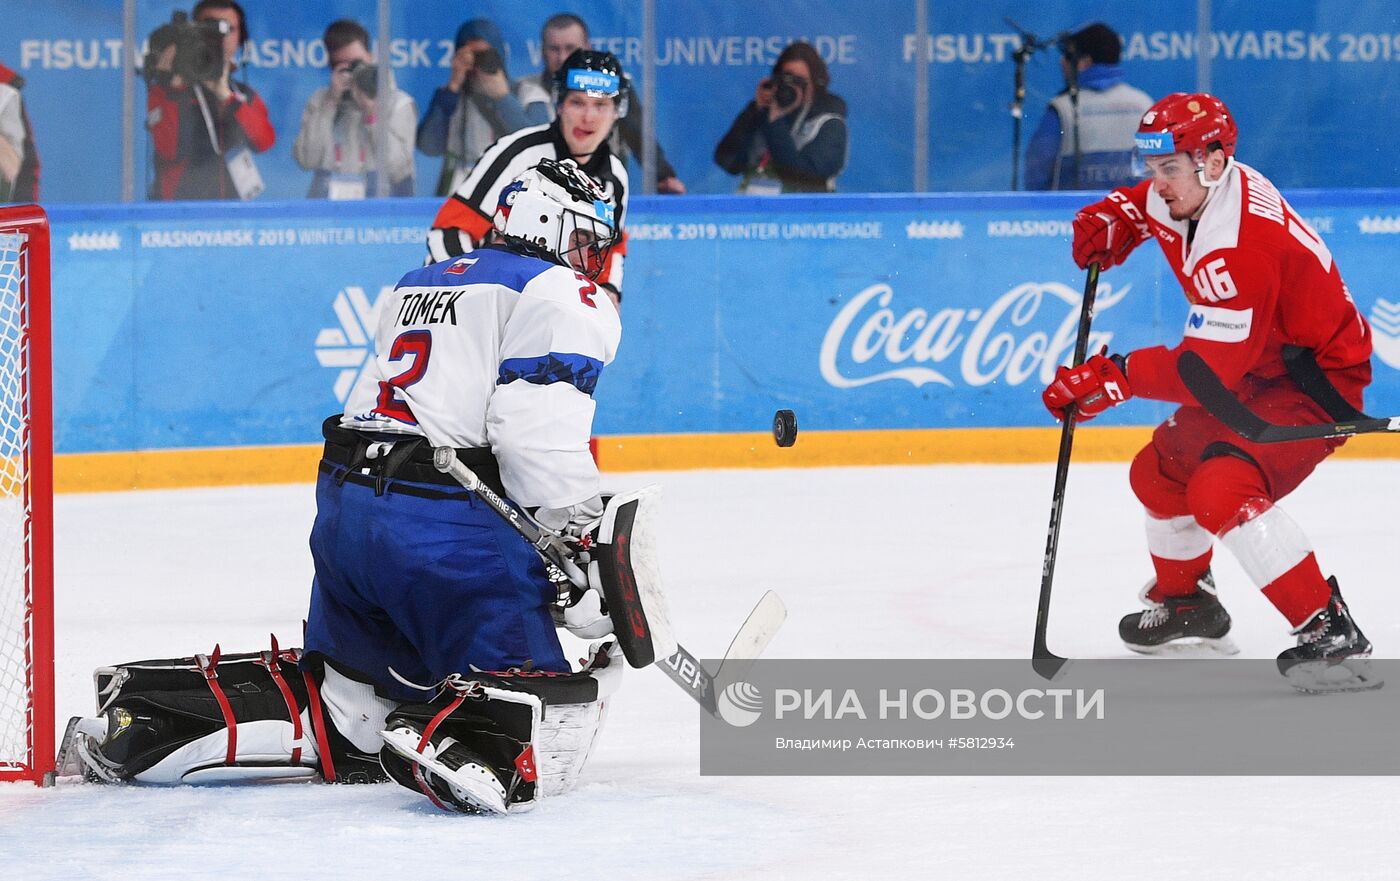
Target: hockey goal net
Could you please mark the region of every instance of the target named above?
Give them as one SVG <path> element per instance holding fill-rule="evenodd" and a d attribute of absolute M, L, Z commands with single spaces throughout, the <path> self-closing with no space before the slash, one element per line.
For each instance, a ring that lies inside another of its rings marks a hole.
<path fill-rule="evenodd" d="M 49 228 L 45 214 L 37 206 L 0 206 L 0 780 L 44 780 L 54 763 L 54 696 L 53 665 L 50 278 Z"/>

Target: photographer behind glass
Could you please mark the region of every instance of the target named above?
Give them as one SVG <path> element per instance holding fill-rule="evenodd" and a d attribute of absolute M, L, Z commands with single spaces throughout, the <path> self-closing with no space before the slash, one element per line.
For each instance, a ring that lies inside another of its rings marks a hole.
<path fill-rule="evenodd" d="M 714 161 L 728 173 L 744 175 L 739 191 L 755 195 L 785 192 L 834 192 L 836 176 L 845 168 L 848 152 L 845 101 L 827 90 L 830 80 L 827 66 L 813 46 L 800 41 L 789 45 L 779 56 L 770 77 L 759 82 L 754 99 L 744 108 L 715 150 Z"/>
<path fill-rule="evenodd" d="M 519 100 L 512 92 L 505 61 L 506 46 L 498 27 L 487 18 L 474 18 L 462 24 L 456 32 L 448 82 L 435 90 L 417 129 L 417 148 L 426 155 L 444 157 L 434 193 L 440 196 L 450 195 L 469 174 L 485 150 L 503 136 L 530 125 Z"/>
<path fill-rule="evenodd" d="M 302 168 L 314 172 L 307 197 L 340 200 L 363 199 L 377 194 L 377 177 L 381 170 L 388 176 L 390 196 L 412 196 L 414 192 L 414 149 L 417 112 L 413 98 L 393 85 L 392 70 L 389 79 L 390 87 L 388 95 L 378 95 L 379 71 L 369 50 L 370 36 L 360 23 L 345 18 L 329 24 L 323 36 L 330 73 L 330 84 L 317 90 L 305 104 L 299 132 L 293 146 L 293 156 Z M 382 111 L 388 128 L 387 152 L 381 164 L 376 155 L 374 124 Z"/>
<path fill-rule="evenodd" d="M 154 150 L 155 173 L 148 196 L 155 200 L 190 199 L 251 199 L 263 191 L 263 183 L 251 153 L 269 150 L 276 137 L 265 104 L 249 85 L 231 81 L 239 48 L 247 39 L 246 17 L 236 0 L 202 0 L 193 8 L 192 20 L 180 11 L 149 36 L 149 49 L 141 70 L 147 81 L 147 124 Z"/>

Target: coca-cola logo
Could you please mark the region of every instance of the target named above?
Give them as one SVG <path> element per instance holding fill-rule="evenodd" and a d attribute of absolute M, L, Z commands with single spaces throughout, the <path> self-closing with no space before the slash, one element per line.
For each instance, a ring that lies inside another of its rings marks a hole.
<path fill-rule="evenodd" d="M 894 305 L 895 293 L 889 284 L 875 284 L 859 292 L 836 315 L 825 334 L 819 355 L 822 378 L 834 388 L 853 388 L 890 380 L 901 380 L 917 387 L 932 383 L 953 387 L 957 376 L 966 386 L 979 387 L 997 381 L 1016 386 L 1035 376 L 1040 385 L 1050 383 L 1058 366 L 1068 362 L 1074 348 L 1082 293 L 1060 282 L 1026 282 L 1010 289 L 987 307 L 950 307 L 931 312 L 921 307 L 900 308 Z M 1116 290 L 1101 282 L 1095 300 L 1096 317 L 1128 295 L 1131 283 Z M 1090 333 L 1089 352 L 1110 344 L 1113 335 L 1108 330 Z"/>

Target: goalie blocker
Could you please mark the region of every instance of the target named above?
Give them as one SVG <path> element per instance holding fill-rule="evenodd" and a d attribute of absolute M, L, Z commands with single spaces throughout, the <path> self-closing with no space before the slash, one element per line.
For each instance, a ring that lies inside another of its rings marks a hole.
<path fill-rule="evenodd" d="M 589 586 L 602 595 L 613 624 L 613 631 L 628 663 L 635 668 L 644 667 L 675 654 L 678 645 L 670 622 L 661 583 L 655 527 L 661 494 L 660 486 L 650 485 L 632 492 L 613 496 L 608 501 L 594 540 L 597 546 L 591 550 L 587 571 Z"/>

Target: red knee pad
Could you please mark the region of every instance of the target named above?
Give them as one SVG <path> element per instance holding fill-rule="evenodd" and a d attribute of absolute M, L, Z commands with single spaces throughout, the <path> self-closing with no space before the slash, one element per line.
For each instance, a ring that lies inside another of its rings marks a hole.
<path fill-rule="evenodd" d="M 1147 510 L 1162 519 L 1190 514 L 1185 485 L 1163 474 L 1159 455 L 1154 445 L 1149 444 L 1138 453 L 1131 464 L 1129 476 L 1130 484 L 1136 496 Z"/>
<path fill-rule="evenodd" d="M 1202 463 L 1192 475 L 1186 488 L 1185 499 L 1190 512 L 1203 527 L 1215 535 L 1261 514 L 1273 504 L 1263 473 L 1253 463 L 1236 456 L 1225 455 L 1211 458 Z"/>

